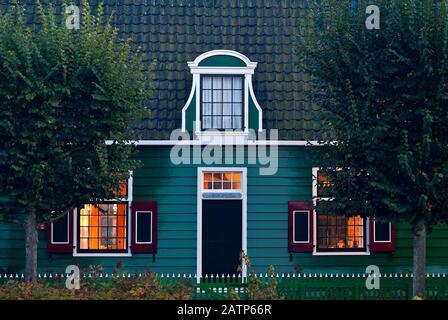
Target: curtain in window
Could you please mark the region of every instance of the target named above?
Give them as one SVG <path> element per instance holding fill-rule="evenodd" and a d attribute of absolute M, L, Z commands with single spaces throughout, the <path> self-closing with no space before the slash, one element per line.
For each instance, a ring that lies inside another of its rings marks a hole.
<path fill-rule="evenodd" d="M 242 129 L 243 125 L 243 77 L 217 76 L 204 76 L 202 79 L 202 125 L 203 129 Z"/>

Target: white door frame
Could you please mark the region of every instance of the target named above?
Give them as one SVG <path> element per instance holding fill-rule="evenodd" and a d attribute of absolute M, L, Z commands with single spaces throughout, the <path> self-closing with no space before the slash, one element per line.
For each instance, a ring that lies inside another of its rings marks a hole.
<path fill-rule="evenodd" d="M 197 265 L 196 269 L 197 281 L 199 283 L 202 276 L 202 207 L 203 193 L 211 191 L 212 190 L 203 190 L 203 172 L 241 172 L 241 191 L 242 197 L 239 199 L 242 200 L 242 250 L 247 254 L 247 167 L 198 167 L 197 170 Z M 246 266 L 243 265 L 242 276 L 244 280 L 247 274 Z M 234 193 L 236 190 L 222 190 L 222 193 L 229 192 Z M 238 200 L 234 198 L 221 198 L 218 200 Z"/>

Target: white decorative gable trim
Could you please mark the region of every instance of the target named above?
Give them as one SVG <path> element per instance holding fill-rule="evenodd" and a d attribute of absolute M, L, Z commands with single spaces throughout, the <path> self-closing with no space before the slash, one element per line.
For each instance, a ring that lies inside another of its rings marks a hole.
<path fill-rule="evenodd" d="M 262 120 L 263 112 L 255 96 L 252 81 L 252 76 L 254 73 L 257 66 L 257 62 L 253 62 L 246 56 L 238 52 L 230 50 L 213 50 L 204 53 L 199 56 L 193 61 L 188 62 L 188 65 L 193 76 L 192 88 L 188 99 L 182 110 L 182 131 L 187 132 L 187 125 L 186 121 L 188 108 L 192 102 L 193 98 L 196 97 L 195 110 L 195 125 L 194 132 L 197 137 L 208 133 L 206 132 L 201 132 L 200 111 L 201 110 L 200 99 L 201 92 L 200 83 L 201 75 L 244 75 L 244 131 L 239 134 L 247 136 L 249 132 L 249 101 L 252 100 L 258 112 L 258 131 L 263 131 Z M 232 66 L 200 66 L 200 63 L 206 59 L 215 56 L 229 56 L 234 57 L 242 61 L 247 66 L 240 66 L 236 67 Z"/>

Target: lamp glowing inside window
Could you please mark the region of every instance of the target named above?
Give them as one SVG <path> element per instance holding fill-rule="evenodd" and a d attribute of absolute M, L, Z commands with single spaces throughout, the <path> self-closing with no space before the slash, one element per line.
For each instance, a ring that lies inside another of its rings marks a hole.
<path fill-rule="evenodd" d="M 317 214 L 317 234 L 318 238 L 317 249 L 320 251 L 365 251 L 365 221 L 360 215 L 349 217 L 342 215 L 335 215 Z M 317 194 L 319 202 L 328 200 L 328 190 L 332 182 L 325 175 L 318 171 L 317 174 Z"/>
<path fill-rule="evenodd" d="M 205 172 L 203 178 L 203 190 L 241 190 L 241 172 Z"/>
<path fill-rule="evenodd" d="M 87 204 L 80 210 L 79 221 L 79 249 L 82 250 L 106 251 L 117 250 L 126 250 L 126 234 L 127 206 L 123 203 L 109 203 L 107 204 L 98 204 L 100 205 Z"/>
<path fill-rule="evenodd" d="M 318 249 L 363 249 L 365 240 L 364 231 L 364 219 L 359 216 L 350 217 L 342 216 L 334 216 L 319 214 L 318 217 L 318 235 L 319 239 L 318 244 Z"/>

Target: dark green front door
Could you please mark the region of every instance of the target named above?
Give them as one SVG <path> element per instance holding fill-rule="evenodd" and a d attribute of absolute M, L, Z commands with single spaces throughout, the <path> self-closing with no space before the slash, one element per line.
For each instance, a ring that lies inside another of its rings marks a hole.
<path fill-rule="evenodd" d="M 242 249 L 242 200 L 202 200 L 202 276 L 209 275 L 236 274 L 239 263 L 239 256 Z"/>

